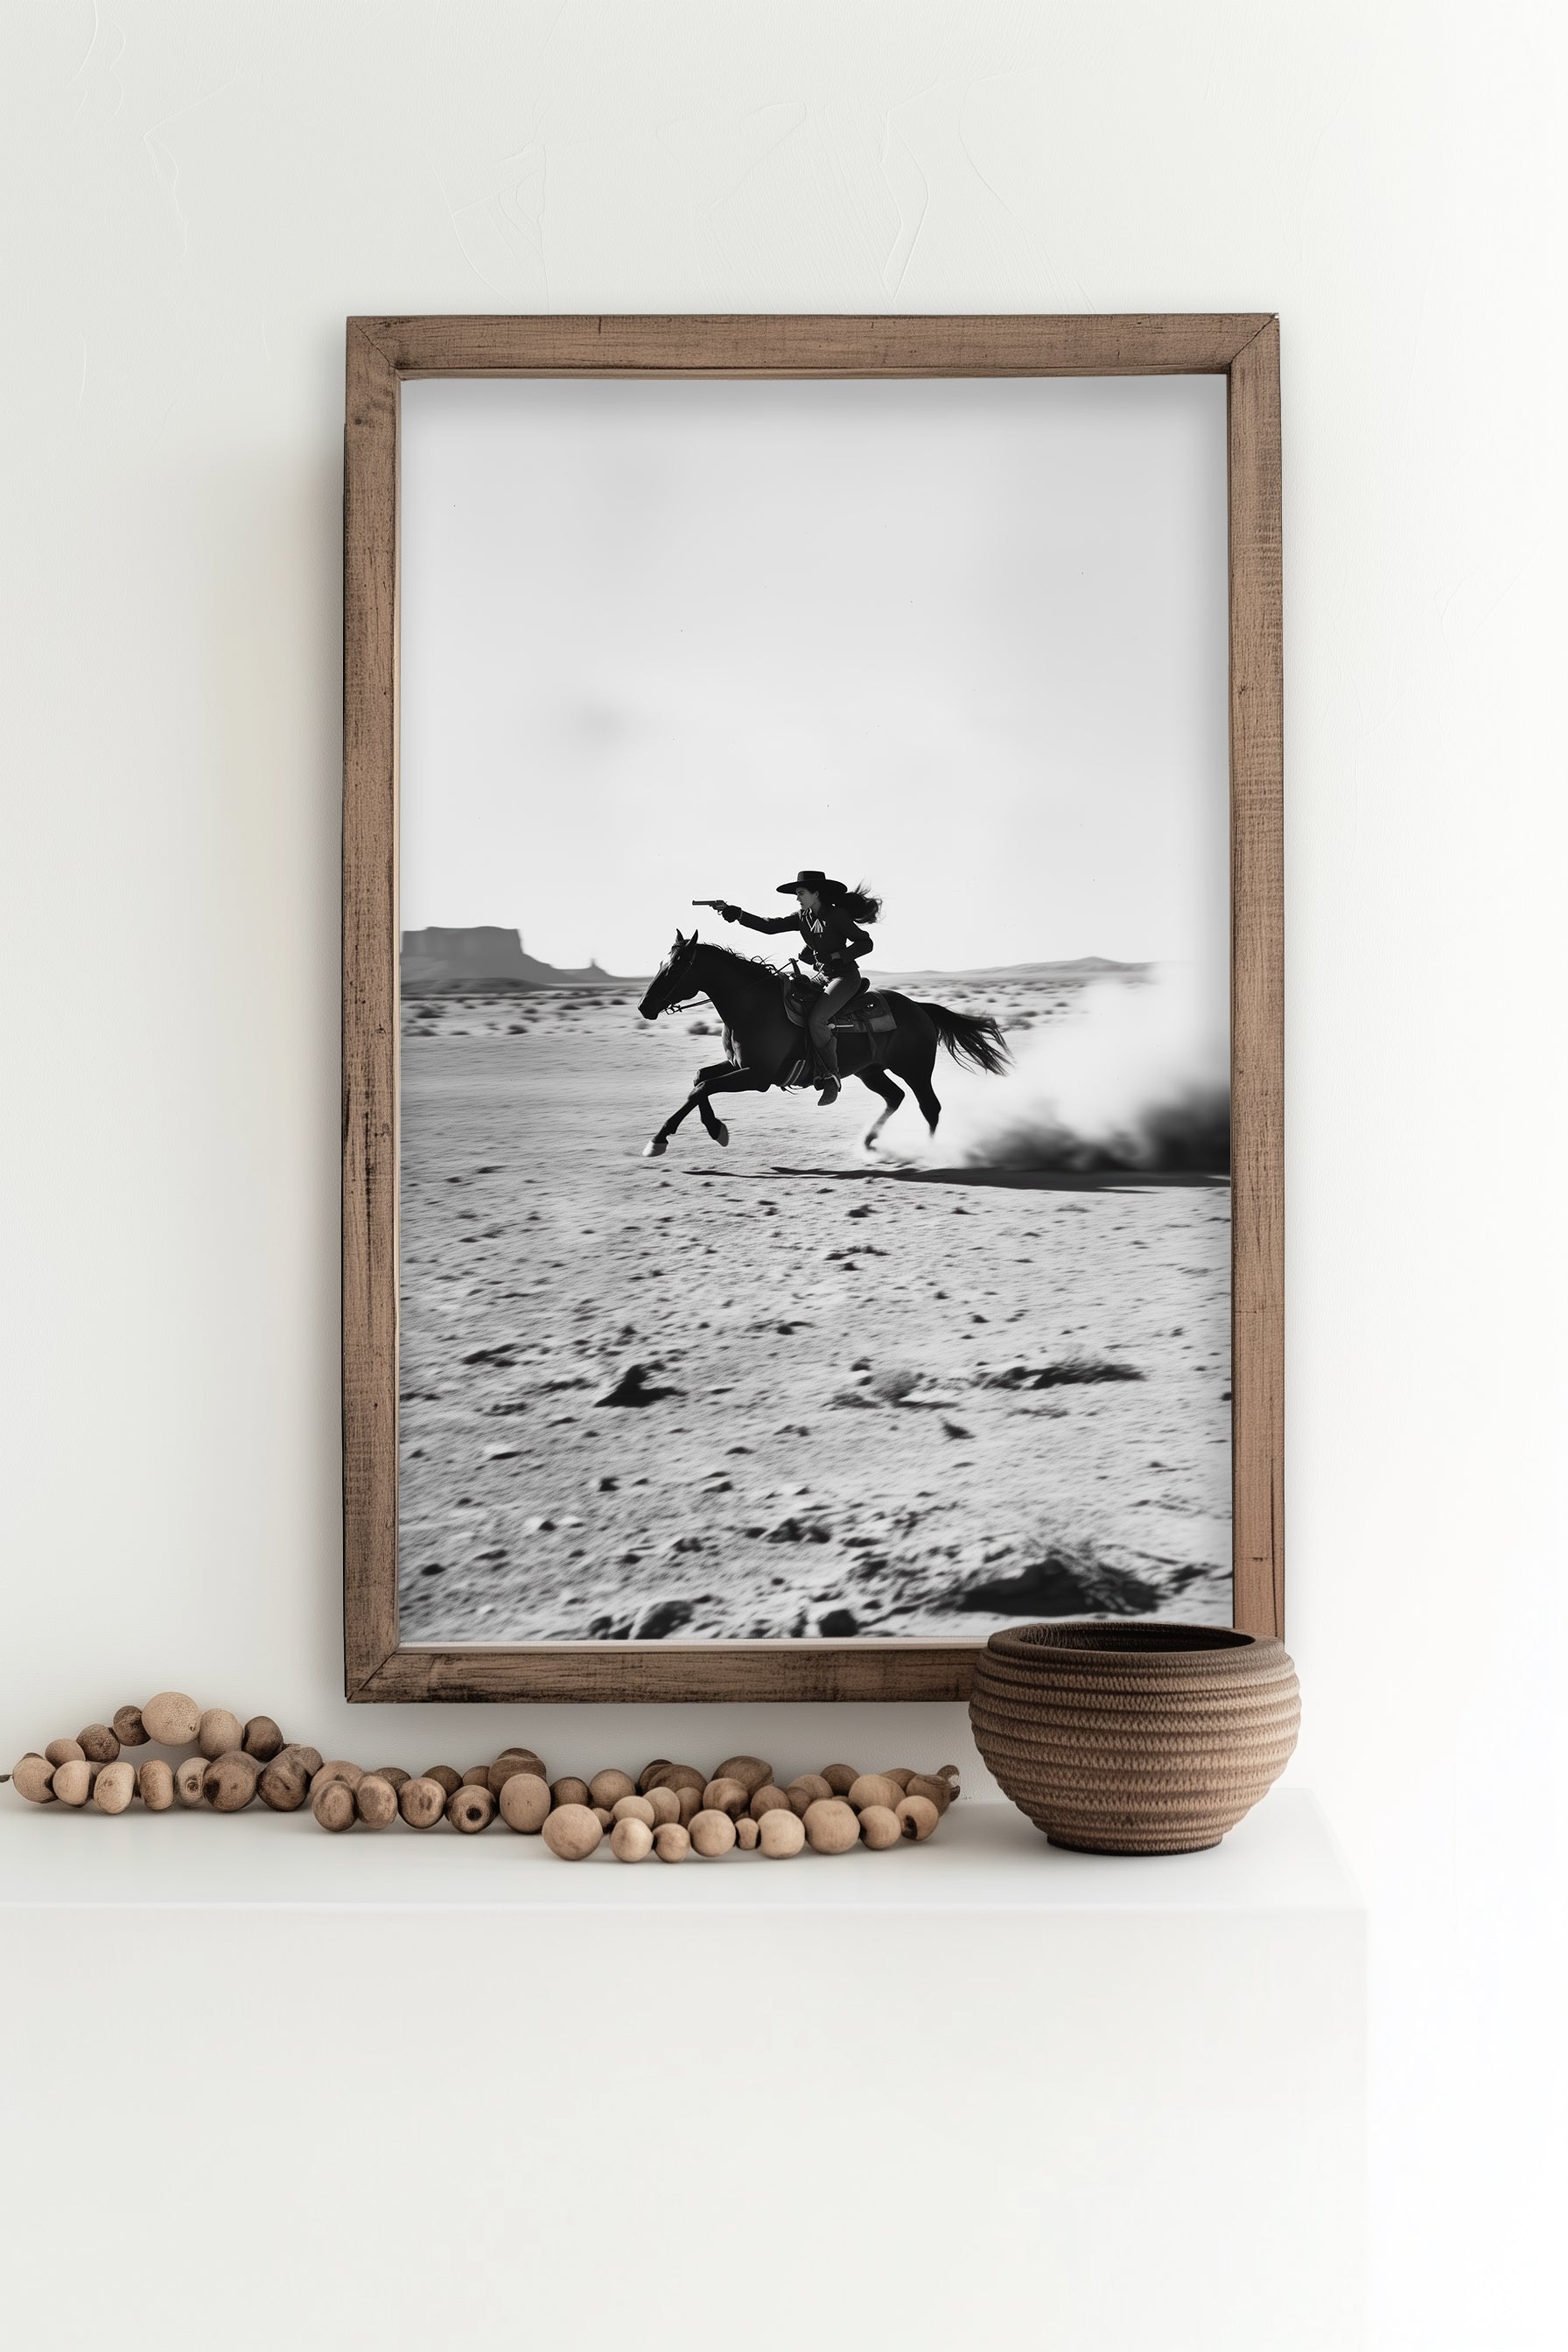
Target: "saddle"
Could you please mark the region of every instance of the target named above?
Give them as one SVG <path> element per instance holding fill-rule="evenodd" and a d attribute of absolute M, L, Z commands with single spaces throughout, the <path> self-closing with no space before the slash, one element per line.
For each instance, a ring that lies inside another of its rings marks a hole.
<path fill-rule="evenodd" d="M 882 992 L 865 988 L 837 1013 L 832 1024 L 836 1035 L 888 1034 L 897 1029 L 897 1017 Z M 781 975 L 784 1009 L 790 1023 L 804 1029 L 812 1009 L 824 992 L 821 985 L 806 978 L 796 966 Z"/>

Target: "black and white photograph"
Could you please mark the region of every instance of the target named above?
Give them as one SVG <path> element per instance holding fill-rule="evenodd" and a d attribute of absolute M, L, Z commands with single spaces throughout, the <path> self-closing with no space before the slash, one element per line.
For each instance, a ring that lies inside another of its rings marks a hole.
<path fill-rule="evenodd" d="M 1088 1614 L 1232 1622 L 1226 452 L 1223 376 L 850 382 L 427 380 L 402 388 L 399 1613 L 415 1643 L 972 1641 L 1019 1621 Z"/>

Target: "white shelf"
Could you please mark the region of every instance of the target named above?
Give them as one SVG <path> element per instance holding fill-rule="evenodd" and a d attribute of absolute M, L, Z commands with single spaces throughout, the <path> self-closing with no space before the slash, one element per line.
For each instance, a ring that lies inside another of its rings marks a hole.
<path fill-rule="evenodd" d="M 1009 1804 L 960 1801 L 926 1845 L 827 1857 L 809 1852 L 784 1864 L 737 1851 L 719 1861 L 621 1865 L 604 1844 L 585 1864 L 562 1864 L 534 1837 L 517 1837 L 499 1822 L 479 1836 L 393 1828 L 329 1836 L 306 1813 L 277 1816 L 258 1806 L 226 1818 L 204 1811 L 112 1816 L 28 1804 L 7 1789 L 0 1811 L 0 1907 L 239 1906 L 658 1912 L 777 1910 L 967 1912 L 1348 1910 L 1360 1900 L 1313 1798 L 1302 1790 L 1277 1790 L 1216 1848 L 1194 1855 L 1129 1858 L 1071 1853 L 1053 1847 Z"/>
<path fill-rule="evenodd" d="M 1357 2341 L 1365 1932 L 1354 1890 L 1310 1797 L 1279 1790 L 1211 1853 L 1137 1861 L 1058 1853 L 1007 1805 L 962 1801 L 927 1846 L 772 1864 L 756 1855 L 625 1868 L 605 1852 L 574 1867 L 509 1832 L 325 1835 L 307 1816 L 69 1815 L 0 1797 L 0 2187 L 9 2334 L 19 2343 L 166 2352 L 171 2311 L 213 2315 L 226 2352 L 462 2352 L 518 2342 L 552 2352 L 942 2352 L 994 2342 L 1089 2352 L 1344 2352 Z"/>

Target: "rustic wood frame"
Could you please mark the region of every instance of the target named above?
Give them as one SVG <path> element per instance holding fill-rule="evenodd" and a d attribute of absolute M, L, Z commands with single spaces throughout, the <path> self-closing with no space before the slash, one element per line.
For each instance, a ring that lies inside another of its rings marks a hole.
<path fill-rule="evenodd" d="M 724 316 L 354 318 L 348 320 L 344 508 L 342 1284 L 345 1685 L 350 1700 L 915 1700 L 966 1697 L 977 1641 L 401 1645 L 397 1591 L 398 1240 L 398 870 L 399 388 L 403 379 L 438 376 L 889 377 L 1222 373 L 1227 377 L 1230 681 L 1233 1213 L 1233 1546 L 1235 1623 L 1258 1635 L 1283 1633 L 1283 1118 L 1282 651 L 1279 322 L 1269 314 L 949 317 Z"/>

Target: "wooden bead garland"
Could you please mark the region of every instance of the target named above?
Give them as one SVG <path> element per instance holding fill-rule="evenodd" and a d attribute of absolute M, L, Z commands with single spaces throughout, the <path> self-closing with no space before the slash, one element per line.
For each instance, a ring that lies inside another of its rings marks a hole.
<path fill-rule="evenodd" d="M 360 1820 L 372 1829 L 383 1829 L 398 1817 L 398 1792 L 392 1781 L 379 1772 L 363 1776 L 354 1791 L 356 1811 Z"/>
<path fill-rule="evenodd" d="M 543 1827 L 544 1843 L 562 1860 L 571 1862 L 584 1860 L 593 1853 L 601 1842 L 603 1831 L 595 1812 L 584 1805 L 571 1802 L 556 1807 L 547 1818 Z"/>
<path fill-rule="evenodd" d="M 541 1775 L 531 1772 L 520 1772 L 510 1776 L 502 1783 L 498 1801 L 500 1811 L 508 1827 L 520 1834 L 533 1834 L 541 1832 L 552 1809 L 549 1787 Z"/>
<path fill-rule="evenodd" d="M 321 1827 L 332 1832 L 345 1831 L 353 1823 L 356 1811 L 353 1790 L 342 1780 L 322 1782 L 312 1793 L 311 1808 L 314 1818 Z"/>
<path fill-rule="evenodd" d="M 874 1853 L 930 1838 L 959 1792 L 958 1768 L 945 1764 L 931 1774 L 899 1766 L 865 1773 L 843 1762 L 781 1782 L 766 1760 L 748 1754 L 728 1757 L 709 1775 L 691 1764 L 655 1759 L 636 1778 L 617 1767 L 550 1781 L 544 1762 L 532 1749 L 516 1746 L 464 1770 L 438 1763 L 416 1775 L 395 1764 L 366 1769 L 349 1759 L 325 1759 L 309 1744 L 286 1742 L 277 1721 L 262 1714 L 245 1721 L 226 1707 L 202 1709 L 184 1692 L 167 1691 L 21 1757 L 9 1777 L 18 1794 L 35 1803 L 120 1815 L 138 1798 L 149 1812 L 181 1807 L 237 1812 L 255 1801 L 278 1812 L 310 1810 L 317 1824 L 334 1833 L 404 1823 L 421 1832 L 446 1822 L 461 1834 L 479 1834 L 497 1818 L 518 1835 L 539 1835 L 551 1853 L 570 1863 L 589 1859 L 604 1843 L 617 1862 L 719 1860 L 737 1852 L 789 1860 L 807 1849 L 829 1856 L 862 1846 Z M 153 1756 L 134 1766 L 121 1751 L 151 1744 L 194 1749 L 175 1763 Z"/>
<path fill-rule="evenodd" d="M 399 1793 L 399 1808 L 404 1821 L 415 1829 L 425 1830 L 432 1827 L 444 1817 L 447 1793 L 440 1782 L 430 1774 L 409 1779 Z"/>

